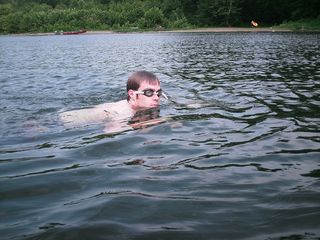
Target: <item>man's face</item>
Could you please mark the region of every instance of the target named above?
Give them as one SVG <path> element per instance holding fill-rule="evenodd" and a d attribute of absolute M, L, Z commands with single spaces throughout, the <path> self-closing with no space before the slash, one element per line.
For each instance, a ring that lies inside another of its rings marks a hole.
<path fill-rule="evenodd" d="M 154 94 L 150 97 L 147 96 L 143 94 L 134 94 L 135 104 L 136 109 L 141 109 L 154 108 L 159 106 L 160 97 L 156 94 Z M 141 92 L 142 92 L 146 90 L 153 90 L 154 92 L 155 93 L 159 91 L 160 89 L 160 84 L 152 85 L 145 81 L 143 81 L 140 85 L 139 89 L 136 91 Z"/>

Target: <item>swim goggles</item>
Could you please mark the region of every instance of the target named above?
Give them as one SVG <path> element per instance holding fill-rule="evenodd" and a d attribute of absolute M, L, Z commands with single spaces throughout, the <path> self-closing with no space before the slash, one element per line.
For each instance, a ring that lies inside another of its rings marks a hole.
<path fill-rule="evenodd" d="M 136 94 L 141 94 L 147 96 L 147 97 L 151 97 L 156 94 L 159 97 L 163 96 L 166 99 L 168 99 L 167 95 L 160 89 L 161 90 L 155 91 L 151 89 L 145 89 L 147 90 L 135 91 Z"/>

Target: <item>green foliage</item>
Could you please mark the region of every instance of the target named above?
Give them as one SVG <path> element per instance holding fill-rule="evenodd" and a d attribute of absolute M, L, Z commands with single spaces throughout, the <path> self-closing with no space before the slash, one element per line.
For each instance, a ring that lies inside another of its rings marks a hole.
<path fill-rule="evenodd" d="M 239 9 L 238 4 L 239 6 L 240 1 L 230 0 L 199 0 L 198 9 L 198 17 L 199 23 L 200 25 L 211 26 L 229 26 L 231 22 L 232 23 L 236 22 L 238 20 L 239 16 Z"/>
<path fill-rule="evenodd" d="M 319 29 L 318 20 L 313 20 L 320 16 L 320 0 L 264 0 L 0 0 L 0 33 L 46 32 L 79 30 L 77 29 L 99 30 L 134 31 L 148 29 L 162 29 L 185 28 L 201 26 L 242 26 L 249 25 L 251 20 L 256 20 L 260 25 L 270 25 L 279 24 L 285 22 L 282 26 L 287 26 L 293 29 Z"/>
<path fill-rule="evenodd" d="M 157 7 L 153 7 L 151 8 L 145 12 L 144 17 L 145 21 L 144 23 L 146 28 L 150 28 L 163 25 L 164 20 L 164 15 L 162 11 L 158 8 Z"/>
<path fill-rule="evenodd" d="M 319 31 L 320 27 L 320 16 L 316 19 L 303 19 L 296 21 L 286 21 L 278 26 L 278 28 L 283 28 L 290 29 L 298 31 Z"/>
<path fill-rule="evenodd" d="M 0 16 L 8 15 L 9 14 L 13 12 L 14 10 L 14 8 L 12 4 L 8 3 L 4 4 L 0 4 Z"/>
<path fill-rule="evenodd" d="M 261 0 L 245 0 L 242 5 L 241 14 L 241 21 L 247 23 L 249 26 L 251 20 L 255 20 L 261 25 L 269 25 L 278 24 L 285 20 L 288 20 L 290 16 L 290 11 L 289 9 L 292 3 L 291 0 L 267 0 L 269 1 Z"/>

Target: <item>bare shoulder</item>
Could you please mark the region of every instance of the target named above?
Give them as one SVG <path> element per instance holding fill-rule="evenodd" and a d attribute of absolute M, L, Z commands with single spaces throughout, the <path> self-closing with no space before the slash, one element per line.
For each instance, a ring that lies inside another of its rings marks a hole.
<path fill-rule="evenodd" d="M 65 125 L 72 126 L 76 126 L 81 125 L 98 122 L 104 120 L 102 119 L 106 118 L 106 113 L 104 113 L 101 109 L 96 106 L 95 107 L 83 109 L 68 111 L 59 114 L 60 119 Z"/>
<path fill-rule="evenodd" d="M 124 118 L 125 118 L 132 115 L 132 110 L 126 100 L 121 100 L 123 101 L 120 101 L 112 103 L 108 103 L 98 106 L 98 108 L 103 108 L 104 112 L 106 112 L 109 116 L 111 119 Z"/>
<path fill-rule="evenodd" d="M 103 122 L 107 120 L 115 120 L 120 118 L 124 118 L 131 115 L 132 113 L 131 109 L 128 104 L 127 100 L 122 100 L 122 101 L 107 103 L 100 104 L 90 108 L 75 110 L 63 112 L 59 115 L 61 121 L 67 126 L 75 126 L 84 125 L 92 123 L 99 123 Z"/>

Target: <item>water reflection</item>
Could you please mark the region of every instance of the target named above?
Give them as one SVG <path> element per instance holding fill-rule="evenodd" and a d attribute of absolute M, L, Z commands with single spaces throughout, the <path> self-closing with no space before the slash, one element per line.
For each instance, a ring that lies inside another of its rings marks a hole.
<path fill-rule="evenodd" d="M 139 129 L 148 127 L 156 125 L 167 121 L 167 118 L 161 118 L 160 115 L 160 108 L 150 108 L 152 109 L 141 110 L 136 112 L 134 116 L 129 120 L 128 124 L 134 129 Z"/>
<path fill-rule="evenodd" d="M 1 167 L 0 214 L 3 220 L 0 230 L 5 239 L 119 239 L 211 239 L 270 239 L 293 238 L 306 239 L 319 238 L 319 146 L 320 60 L 319 34 L 230 33 L 226 34 L 119 34 L 60 38 L 52 37 L 1 37 L 0 94 L 0 163 Z M 124 98 L 125 92 L 124 86 L 129 72 L 144 69 L 157 73 L 170 99 L 162 102 L 160 108 L 145 110 L 120 123 L 126 127 L 115 133 L 103 133 L 107 125 L 90 125 L 79 128 L 65 129 L 57 120 L 58 111 L 62 109 L 83 108 L 105 102 L 113 102 Z"/>

